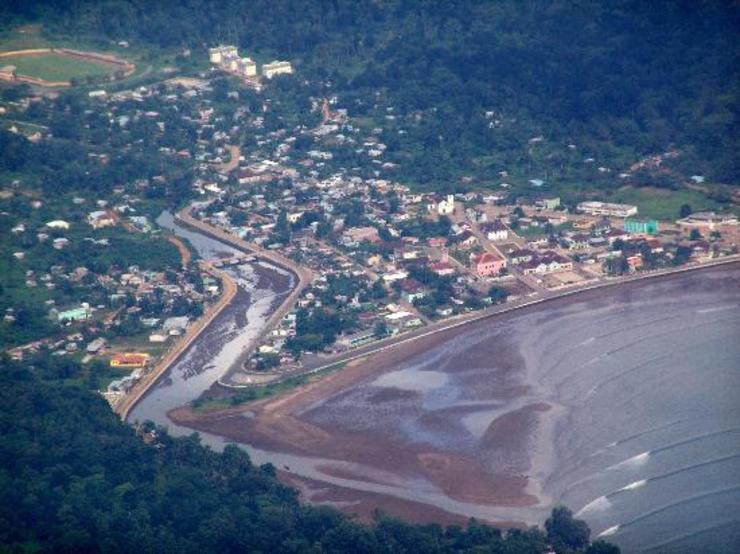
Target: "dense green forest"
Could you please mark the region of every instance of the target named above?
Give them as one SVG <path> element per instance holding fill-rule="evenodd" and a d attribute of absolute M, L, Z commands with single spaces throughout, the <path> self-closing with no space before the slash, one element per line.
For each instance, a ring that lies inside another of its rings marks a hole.
<path fill-rule="evenodd" d="M 94 0 L 82 2 L 42 0 L 10 0 L 3 9 L 4 25 L 25 21 L 40 21 L 52 33 L 126 40 L 164 49 L 189 46 L 202 53 L 206 44 L 237 43 L 245 52 L 288 58 L 297 64 L 300 75 L 324 77 L 353 116 L 384 123 L 383 137 L 391 161 L 401 162 L 399 178 L 431 187 L 454 187 L 458 177 L 474 174 L 484 183 L 505 169 L 513 176 L 543 179 L 552 184 L 586 182 L 591 186 L 614 186 L 615 174 L 643 156 L 678 149 L 681 155 L 669 163 L 684 175 L 702 174 L 717 182 L 737 183 L 740 176 L 738 115 L 740 94 L 740 7 L 736 2 L 708 0 L 642 0 L 591 1 L 523 0 L 433 2 L 420 0 L 334 1 L 288 0 L 150 2 L 146 0 Z M 650 177 L 661 185 L 670 176 Z M 612 173 L 598 173 L 597 167 L 607 167 Z"/>
<path fill-rule="evenodd" d="M 546 524 L 546 532 L 537 529 L 503 532 L 472 521 L 466 528 L 411 525 L 380 515 L 372 525 L 357 524 L 331 508 L 300 505 L 295 491 L 278 483 L 273 466 L 254 466 L 245 452 L 232 445 L 219 454 L 201 445 L 197 436 L 173 439 L 162 430 L 140 430 L 147 440 L 118 420 L 101 397 L 65 380 L 51 358 L 40 357 L 26 366 L 0 359 L 0 552 L 186 552 L 386 553 L 393 552 L 426 553 L 467 552 L 512 554 L 545 552 L 549 543 L 560 553 L 579 552 L 614 554 L 620 550 L 599 540 L 590 546 L 587 524 L 573 519 L 566 508 L 555 509 Z"/>

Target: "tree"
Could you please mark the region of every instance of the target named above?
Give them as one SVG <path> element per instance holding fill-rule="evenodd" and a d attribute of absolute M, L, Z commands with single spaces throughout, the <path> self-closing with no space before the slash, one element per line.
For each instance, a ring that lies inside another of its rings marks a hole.
<path fill-rule="evenodd" d="M 692 229 L 689 235 L 689 239 L 693 241 L 697 241 L 702 239 L 703 237 L 701 233 L 698 229 Z"/>
<path fill-rule="evenodd" d="M 385 337 L 388 333 L 388 328 L 386 322 L 381 320 L 376 323 L 374 329 L 374 333 L 376 337 L 380 338 Z"/>
<path fill-rule="evenodd" d="M 682 204 L 679 210 L 679 214 L 681 218 L 685 218 L 689 216 L 693 211 L 690 205 L 688 204 Z"/>
<path fill-rule="evenodd" d="M 586 550 L 586 554 L 620 554 L 621 551 L 620 548 L 615 545 L 613 545 L 602 540 L 597 540 L 589 546 Z"/>
<path fill-rule="evenodd" d="M 546 520 L 545 525 L 547 536 L 557 551 L 561 551 L 565 549 L 572 549 L 579 550 L 584 548 L 589 544 L 590 530 L 584 521 L 574 519 L 570 509 L 560 506 L 553 509 L 550 517 Z"/>

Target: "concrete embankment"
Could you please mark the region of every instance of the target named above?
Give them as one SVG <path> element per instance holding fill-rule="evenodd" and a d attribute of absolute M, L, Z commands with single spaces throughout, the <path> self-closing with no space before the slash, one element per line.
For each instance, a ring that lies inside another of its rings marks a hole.
<path fill-rule="evenodd" d="M 209 308 L 205 314 L 192 325 L 180 340 L 159 362 L 153 369 L 140 380 L 130 392 L 113 405 L 113 409 L 123 420 L 127 419 L 128 415 L 133 408 L 144 396 L 148 391 L 164 374 L 170 366 L 178 360 L 181 356 L 224 308 L 230 304 L 237 292 L 237 285 L 226 273 L 215 269 L 206 263 L 202 263 L 202 268 L 221 281 L 223 285 L 223 292 L 218 301 Z"/>
<path fill-rule="evenodd" d="M 189 207 L 177 212 L 176 219 L 180 223 L 196 230 L 210 237 L 230 245 L 240 250 L 254 255 L 261 259 L 289 272 L 296 278 L 296 285 L 291 292 L 280 304 L 270 316 L 262 330 L 249 344 L 245 350 L 247 352 L 256 347 L 266 334 L 270 332 L 294 306 L 304 288 L 311 283 L 313 276 L 310 270 L 297 264 L 288 258 L 276 252 L 268 251 L 247 242 L 233 235 L 193 217 Z M 230 383 L 232 377 L 228 374 L 217 382 L 224 387 L 238 386 Z"/>
<path fill-rule="evenodd" d="M 330 368 L 336 365 L 364 358 L 377 353 L 402 346 L 426 337 L 516 310 L 598 289 L 675 275 L 740 262 L 740 255 L 733 255 L 703 263 L 614 278 L 579 287 L 549 292 L 537 297 L 526 297 L 510 303 L 495 306 L 476 312 L 456 316 L 404 334 L 383 340 L 340 354 L 326 357 L 316 356 L 304 363 L 304 369 L 288 374 L 285 378 L 314 374 Z M 219 383 L 230 388 L 247 388 L 250 386 Z"/>

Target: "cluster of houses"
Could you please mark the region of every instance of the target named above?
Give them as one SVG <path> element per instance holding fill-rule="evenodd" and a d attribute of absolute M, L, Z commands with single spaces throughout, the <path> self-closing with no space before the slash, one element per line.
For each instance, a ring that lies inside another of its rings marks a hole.
<path fill-rule="evenodd" d="M 258 76 L 257 63 L 249 57 L 239 57 L 237 46 L 229 45 L 223 45 L 209 49 L 209 59 L 212 64 L 221 69 L 235 75 L 246 78 L 253 78 Z M 270 79 L 277 75 L 286 74 L 293 74 L 292 64 L 288 61 L 275 60 L 261 65 L 261 75 L 266 78 Z"/>
<path fill-rule="evenodd" d="M 205 74 L 202 78 L 173 79 L 160 86 L 143 87 L 99 96 L 100 112 L 123 135 L 138 141 L 140 128 L 156 137 L 165 136 L 175 124 L 186 126 L 196 139 L 174 147 L 178 140 L 162 141 L 159 151 L 175 160 L 192 160 L 196 173 L 191 189 L 206 200 L 194 215 L 263 248 L 278 251 L 312 270 L 315 279 L 276 328 L 262 340 L 251 361 L 256 368 L 294 363 L 290 346 L 300 338 L 299 316 L 325 311 L 348 323 L 324 351 L 346 350 L 444 318 L 489 306 L 491 287 L 507 290 L 511 298 L 603 277 L 622 258 L 628 271 L 647 269 L 676 255 L 676 247 L 687 244 L 693 260 L 720 254 L 728 245 L 706 240 L 688 240 L 680 230 L 664 229 L 651 219 L 637 219 L 637 206 L 590 201 L 565 209 L 558 198 L 545 195 L 523 200 L 503 193 L 433 194 L 411 190 L 394 179 L 395 164 L 388 162 L 382 127 L 356 127 L 335 98 L 310 100 L 321 121 L 316 127 L 264 125 L 274 108 L 268 98 L 258 97 L 260 109 L 253 111 L 240 101 L 240 91 L 228 92 L 236 107 L 227 117 L 220 113 Z M 98 342 L 105 330 L 133 317 L 140 325 L 150 345 L 165 343 L 184 332 L 192 318 L 170 309 L 180 298 L 197 307 L 219 293 L 219 284 L 207 275 L 176 272 L 177 279 L 132 267 L 93 274 L 90 268 L 53 266 L 47 273 L 27 273 L 28 287 L 42 281 L 51 290 L 65 279 L 92 288 L 100 301 L 49 307 L 50 314 L 63 327 L 87 326 L 96 329 L 87 354 L 98 355 L 106 349 Z M 114 189 L 116 203 L 80 201 L 77 207 L 87 215 L 77 220 L 53 219 L 38 228 L 25 221 L 17 221 L 11 233 L 20 236 L 34 230 L 39 242 L 48 241 L 55 250 L 68 247 L 70 227 L 83 225 L 93 246 L 107 247 L 96 231 L 121 224 L 143 232 L 152 231 L 152 223 L 136 211 L 137 203 L 147 194 L 155 195 L 168 185 L 164 177 L 154 176 Z M 210 62 L 224 70 L 248 79 L 259 76 L 256 62 L 239 56 L 236 46 L 220 46 L 209 50 Z M 112 385 L 111 392 L 127 389 L 151 361 L 119 350 L 111 367 L 135 369 L 134 374 Z M 713 231 L 737 224 L 734 218 L 699 212 L 680 221 L 677 226 Z M 293 71 L 289 61 L 263 64 L 260 74 L 267 78 Z M 152 297 L 162 301 L 165 307 L 155 314 L 147 312 Z M 13 255 L 19 262 L 30 253 L 20 247 Z M 68 339 L 55 349 L 75 351 Z M 353 165 L 338 162 L 350 153 Z M 227 156 L 234 162 L 225 170 Z"/>

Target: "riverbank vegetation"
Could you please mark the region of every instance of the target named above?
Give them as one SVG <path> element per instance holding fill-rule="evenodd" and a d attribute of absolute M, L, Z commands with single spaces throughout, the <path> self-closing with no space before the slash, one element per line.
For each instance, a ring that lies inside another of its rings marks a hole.
<path fill-rule="evenodd" d="M 230 444 L 219 454 L 202 445 L 197 436 L 175 439 L 149 425 L 136 431 L 118 420 L 103 399 L 74 384 L 60 386 L 65 380 L 60 374 L 40 373 L 41 368 L 28 364 L 22 365 L 3 359 L 0 363 L 0 520 L 0 543 L 5 551 L 144 552 L 268 552 L 441 553 L 445 552 L 544 553 L 550 543 L 559 552 L 615 553 L 619 549 L 600 543 L 588 546 L 589 529 L 566 510 L 555 510 L 545 532 L 535 528 L 505 532 L 473 521 L 467 526 L 410 525 L 381 515 L 370 525 L 359 524 L 331 508 L 300 505 L 295 491 L 278 483 L 273 465 L 254 466 L 245 452 Z"/>

